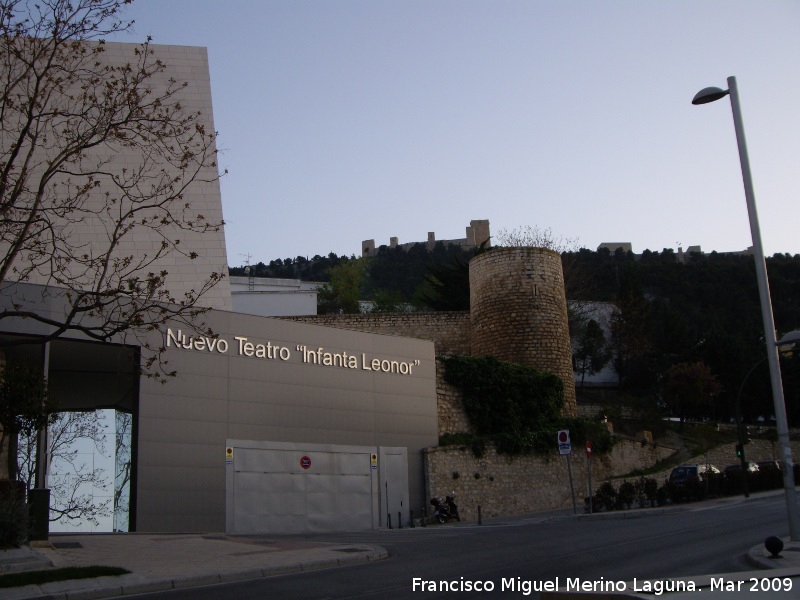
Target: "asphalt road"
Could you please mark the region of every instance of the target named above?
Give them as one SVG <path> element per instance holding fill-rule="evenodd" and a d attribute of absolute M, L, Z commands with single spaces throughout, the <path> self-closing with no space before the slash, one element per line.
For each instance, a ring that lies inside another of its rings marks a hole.
<path fill-rule="evenodd" d="M 627 581 L 753 570 L 743 559 L 747 551 L 770 535 L 784 536 L 788 534 L 784 498 L 776 496 L 730 505 L 686 505 L 683 511 L 654 512 L 641 518 L 622 518 L 622 514 L 588 516 L 530 517 L 475 524 L 452 524 L 422 528 L 304 537 L 329 541 L 379 544 L 388 550 L 390 559 L 371 564 L 271 578 L 242 583 L 140 596 L 147 599 L 191 600 L 272 598 L 306 600 L 457 598 L 465 591 L 442 591 L 440 581 L 446 581 L 460 590 L 467 585 L 495 588 L 490 592 L 469 592 L 468 597 L 539 598 L 533 588 L 558 580 L 562 586 L 568 578 L 590 581 Z"/>

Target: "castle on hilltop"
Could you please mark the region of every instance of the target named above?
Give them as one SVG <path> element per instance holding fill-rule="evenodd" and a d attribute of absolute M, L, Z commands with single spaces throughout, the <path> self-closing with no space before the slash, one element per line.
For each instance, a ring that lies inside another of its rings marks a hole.
<path fill-rule="evenodd" d="M 456 245 L 465 248 L 476 248 L 485 243 L 488 248 L 490 245 L 490 227 L 489 220 L 472 220 L 466 230 L 466 234 L 465 238 L 449 240 L 438 240 L 447 245 Z M 362 247 L 361 255 L 367 257 L 376 256 L 376 247 L 374 239 L 362 241 L 361 249 Z M 420 242 L 413 242 L 400 245 L 397 237 L 390 237 L 389 244 L 390 248 L 399 248 L 407 250 L 412 246 Z M 425 243 L 428 251 L 432 251 L 436 245 L 437 241 L 435 236 L 435 232 L 429 232 L 427 241 Z"/>
<path fill-rule="evenodd" d="M 612 254 L 618 251 L 632 254 L 637 261 L 643 255 L 634 253 L 631 242 L 606 242 L 599 244 L 596 251 L 607 250 Z M 705 255 L 700 245 L 692 245 L 685 250 L 679 246 L 677 250 L 676 259 L 679 263 L 685 263 L 691 254 Z M 730 255 L 753 255 L 753 246 L 741 251 L 718 252 L 719 254 Z M 671 250 L 665 248 L 663 252 L 671 252 Z"/>

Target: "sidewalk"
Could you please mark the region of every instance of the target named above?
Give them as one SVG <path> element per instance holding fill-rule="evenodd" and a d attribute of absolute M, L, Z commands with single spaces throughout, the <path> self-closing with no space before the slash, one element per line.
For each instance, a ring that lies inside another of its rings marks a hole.
<path fill-rule="evenodd" d="M 134 534 L 117 534 L 52 535 L 48 544 L 0 552 L 0 573 L 34 569 L 97 565 L 121 567 L 131 571 L 129 575 L 57 582 L 14 588 L 1 588 L 0 595 L 5 600 L 19 600 L 41 597 L 71 599 L 101 598 L 223 583 L 355 564 L 388 558 L 386 550 L 379 546 L 360 544 L 342 544 L 274 538 L 268 536 L 246 537 L 221 534 Z"/>

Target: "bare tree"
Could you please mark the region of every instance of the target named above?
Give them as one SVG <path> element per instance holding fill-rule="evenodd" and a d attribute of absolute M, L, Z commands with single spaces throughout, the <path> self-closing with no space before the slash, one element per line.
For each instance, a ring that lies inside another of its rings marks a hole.
<path fill-rule="evenodd" d="M 103 468 L 97 467 L 86 457 L 95 452 L 107 456 L 105 417 L 94 412 L 65 412 L 59 414 L 50 428 L 48 454 L 51 470 L 48 480 L 50 491 L 50 520 L 65 523 L 89 523 L 97 527 L 100 517 L 107 517 L 111 514 L 112 496 L 110 489 L 110 480 Z M 21 435 L 19 442 L 19 460 L 21 467 L 21 479 L 26 482 L 29 490 L 34 486 L 34 467 L 36 452 L 36 431 L 26 435 Z M 108 488 L 109 494 L 97 495 L 95 491 Z"/>
<path fill-rule="evenodd" d="M 607 344 L 603 330 L 599 323 L 593 319 L 589 319 L 583 327 L 577 333 L 576 346 L 573 352 L 574 371 L 581 375 L 580 387 L 584 386 L 586 374 L 593 375 L 601 371 L 610 360 L 611 355 L 607 348 Z"/>
<path fill-rule="evenodd" d="M 114 493 L 114 531 L 128 531 L 130 510 L 130 490 L 132 459 L 131 453 L 132 431 L 132 413 L 117 411 L 115 418 L 115 470 Z"/>
<path fill-rule="evenodd" d="M 540 228 L 536 226 L 522 226 L 512 230 L 503 229 L 493 238 L 497 245 L 511 247 L 525 247 L 544 248 L 557 252 L 561 257 L 566 297 L 569 316 L 569 325 L 571 333 L 577 332 L 591 317 L 590 312 L 591 306 L 584 301 L 585 293 L 590 286 L 591 276 L 583 271 L 580 267 L 577 259 L 580 246 L 578 239 L 566 238 L 555 235 L 550 228 Z"/>
<path fill-rule="evenodd" d="M 163 348 L 149 347 L 145 335 L 171 319 L 202 331 L 198 317 L 205 309 L 199 301 L 224 275 L 215 271 L 183 294 L 171 294 L 164 258 L 168 255 L 196 259 L 199 253 L 191 245 L 202 233 L 220 230 L 222 220 L 212 221 L 192 208 L 184 196 L 193 185 L 215 183 L 220 176 L 216 161 L 216 132 L 206 130 L 206 119 L 183 108 L 182 93 L 187 84 L 165 76 L 166 65 L 156 57 L 149 40 L 134 47 L 127 63 L 107 59 L 104 36 L 130 28 L 118 15 L 125 0 L 0 0 L 0 292 L 14 299 L 17 282 L 42 284 L 46 290 L 58 289 L 67 308 L 60 314 L 25 309 L 25 303 L 16 301 L 0 313 L 0 321 L 22 318 L 48 326 L 47 340 L 73 331 L 98 341 L 135 339 L 143 348 L 143 370 L 158 377 L 168 372 L 160 359 Z M 133 243 L 142 239 L 157 240 L 144 252 Z M 93 236 L 78 235 L 89 230 Z"/>
<path fill-rule="evenodd" d="M 714 416 L 713 401 L 721 390 L 721 386 L 709 366 L 702 361 L 691 363 L 678 363 L 669 368 L 664 375 L 663 386 L 663 397 L 666 403 L 679 418 L 682 424 L 687 417 L 701 417 Z"/>
<path fill-rule="evenodd" d="M 565 252 L 571 252 L 579 249 L 579 244 L 577 239 L 564 238 L 556 235 L 552 232 L 551 228 L 546 228 L 542 229 L 537 226 L 521 226 L 513 230 L 501 229 L 493 239 L 496 245 L 511 247 L 525 247 L 544 248 L 552 250 L 561 254 Z"/>

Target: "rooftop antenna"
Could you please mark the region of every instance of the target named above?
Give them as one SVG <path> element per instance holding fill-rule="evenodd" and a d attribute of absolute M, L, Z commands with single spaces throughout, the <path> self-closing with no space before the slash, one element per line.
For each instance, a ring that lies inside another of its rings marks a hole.
<path fill-rule="evenodd" d="M 245 257 L 245 266 L 244 270 L 245 274 L 248 278 L 248 287 L 249 291 L 254 291 L 254 269 L 251 268 L 250 263 L 252 256 L 250 253 L 241 253 L 238 255 Z"/>

